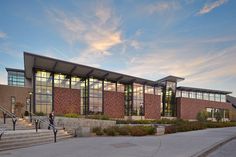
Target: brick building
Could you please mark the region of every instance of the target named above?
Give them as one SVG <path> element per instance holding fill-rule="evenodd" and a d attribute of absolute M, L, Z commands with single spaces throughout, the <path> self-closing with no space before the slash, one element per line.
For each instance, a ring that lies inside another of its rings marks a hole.
<path fill-rule="evenodd" d="M 198 112 L 205 110 L 208 112 L 210 118 L 214 119 L 216 112 L 221 112 L 226 120 L 231 119 L 230 113 L 235 112 L 235 109 L 230 101 L 227 101 L 228 94 L 231 94 L 231 92 L 198 88 L 184 87 L 178 87 L 177 83 L 184 80 L 184 78 L 173 76 L 168 76 L 159 80 L 155 81 L 109 71 L 78 64 L 68 62 L 52 58 L 24 52 L 24 70 L 6 68 L 8 75 L 8 85 L 0 85 L 0 105 L 7 107 L 10 111 L 15 112 L 15 104 L 19 102 L 25 105 L 25 108 L 34 112 L 42 112 L 47 114 L 53 110 L 58 114 L 75 113 L 84 115 L 99 114 L 107 115 L 112 118 L 155 119 L 159 119 L 164 117 L 194 120 Z"/>

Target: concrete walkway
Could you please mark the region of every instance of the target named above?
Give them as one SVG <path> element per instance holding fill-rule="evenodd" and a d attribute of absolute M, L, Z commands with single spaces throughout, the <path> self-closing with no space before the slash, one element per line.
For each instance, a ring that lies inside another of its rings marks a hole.
<path fill-rule="evenodd" d="M 132 137 L 99 137 L 77 138 L 72 139 L 56 143 L 57 144 L 49 144 L 27 148 L 15 150 L 0 152 L 1 157 L 64 157 L 130 157 L 189 157 L 194 156 L 198 153 L 222 140 L 236 135 L 236 126 L 231 128 L 209 129 L 198 131 L 187 132 L 161 136 Z"/>

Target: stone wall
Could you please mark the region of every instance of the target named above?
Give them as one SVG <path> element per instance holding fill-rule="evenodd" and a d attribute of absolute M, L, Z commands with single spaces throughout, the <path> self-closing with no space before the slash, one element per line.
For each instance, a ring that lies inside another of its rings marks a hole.
<path fill-rule="evenodd" d="M 160 113 L 161 97 L 158 95 L 149 94 L 145 94 L 145 119 L 160 119 L 161 116 Z"/>
<path fill-rule="evenodd" d="M 177 98 L 177 114 L 178 118 L 191 120 L 195 120 L 198 112 L 202 111 L 203 110 L 208 107 L 211 108 L 227 109 L 231 110 L 229 111 L 235 110 L 230 103 L 219 102 L 203 100 L 196 99 L 184 98 Z"/>
<path fill-rule="evenodd" d="M 104 114 L 107 115 L 112 118 L 124 118 L 124 93 L 118 92 L 108 91 L 104 91 Z"/>
<path fill-rule="evenodd" d="M 80 94 L 80 90 L 76 89 L 61 88 L 55 87 L 54 90 L 54 108 L 55 114 L 58 114 L 75 113 L 79 114 L 80 112 L 80 105 L 81 99 Z"/>

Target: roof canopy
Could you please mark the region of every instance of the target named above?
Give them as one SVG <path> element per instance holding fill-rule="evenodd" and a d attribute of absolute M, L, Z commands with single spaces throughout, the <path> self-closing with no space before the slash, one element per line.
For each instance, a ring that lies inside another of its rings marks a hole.
<path fill-rule="evenodd" d="M 33 74 L 32 68 L 38 69 L 59 73 L 75 76 L 84 77 L 94 77 L 99 79 L 103 79 L 111 81 L 115 81 L 123 83 L 137 83 L 149 85 L 153 86 L 157 86 L 159 84 L 155 81 L 149 80 L 141 78 L 123 74 L 118 73 L 100 69 L 83 65 L 73 63 L 56 59 L 48 57 L 38 55 L 26 52 L 24 52 L 24 57 L 25 77 L 27 78 L 31 78 Z"/>
<path fill-rule="evenodd" d="M 184 78 L 179 77 L 170 75 L 170 76 L 165 77 L 159 80 L 156 81 L 160 83 L 163 82 L 168 81 L 175 82 L 179 82 L 184 80 Z"/>
<path fill-rule="evenodd" d="M 200 92 L 210 93 L 217 94 L 230 94 L 233 92 L 225 91 L 218 90 L 204 89 L 200 88 L 186 87 L 181 86 L 176 88 L 179 90 L 187 91 Z"/>

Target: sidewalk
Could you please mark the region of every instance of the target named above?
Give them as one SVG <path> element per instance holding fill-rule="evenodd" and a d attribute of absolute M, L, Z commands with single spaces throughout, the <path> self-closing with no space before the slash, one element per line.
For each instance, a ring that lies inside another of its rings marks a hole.
<path fill-rule="evenodd" d="M 194 156 L 205 149 L 210 147 L 218 142 L 223 140 L 232 136 L 236 136 L 236 127 L 230 127 L 232 128 L 209 129 L 204 130 L 173 134 L 169 135 L 159 136 L 133 137 L 99 137 L 77 138 L 72 139 L 56 143 L 57 144 L 49 144 L 27 148 L 2 152 L 0 152 L 1 157 L 42 157 L 109 157 L 189 157 Z"/>

